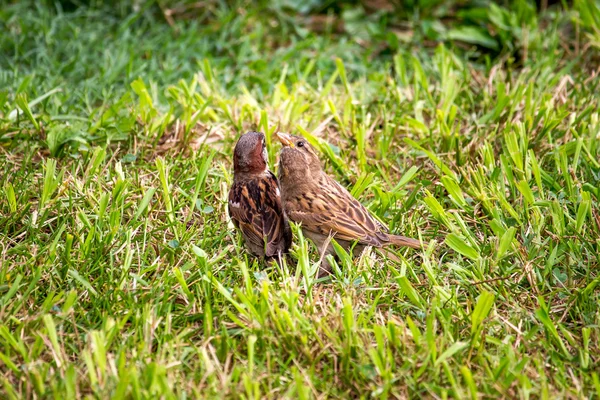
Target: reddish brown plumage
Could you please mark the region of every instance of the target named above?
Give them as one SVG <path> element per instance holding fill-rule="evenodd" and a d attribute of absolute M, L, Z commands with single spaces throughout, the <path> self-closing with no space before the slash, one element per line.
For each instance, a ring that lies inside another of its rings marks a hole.
<path fill-rule="evenodd" d="M 248 132 L 240 137 L 234 151 L 234 181 L 229 193 L 228 212 L 234 224 L 242 234 L 247 248 L 251 254 L 268 260 L 279 259 L 282 254 L 287 252 L 291 244 L 291 231 L 281 203 L 277 178 L 267 167 L 266 148 L 264 134 L 257 132 Z"/>

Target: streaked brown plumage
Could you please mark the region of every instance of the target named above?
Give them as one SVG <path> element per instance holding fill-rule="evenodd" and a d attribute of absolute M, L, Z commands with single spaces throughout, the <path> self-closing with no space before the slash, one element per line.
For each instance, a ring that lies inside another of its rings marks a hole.
<path fill-rule="evenodd" d="M 358 254 L 367 246 L 381 247 L 388 245 L 406 246 L 418 249 L 422 246 L 420 241 L 403 236 L 390 234 L 388 229 L 372 216 L 367 209 L 342 186 L 323 171 L 318 155 L 312 146 L 302 137 L 279 133 L 278 137 L 284 146 L 280 153 L 279 176 L 284 209 L 290 220 L 301 224 L 303 233 L 315 243 L 323 257 L 329 254 L 335 254 L 334 249 L 329 240 L 331 236 L 346 249 L 350 249 L 355 242 L 354 253 Z M 327 275 L 331 270 L 328 262 L 323 261 L 319 276 Z"/>
<path fill-rule="evenodd" d="M 287 252 L 291 244 L 292 236 L 288 221 L 282 206 L 277 178 L 267 167 L 267 156 L 265 138 L 261 132 L 248 132 L 240 137 L 234 151 L 234 181 L 229 193 L 228 210 L 233 223 L 243 236 L 246 246 L 250 253 L 266 260 L 280 260 L 282 254 Z"/>

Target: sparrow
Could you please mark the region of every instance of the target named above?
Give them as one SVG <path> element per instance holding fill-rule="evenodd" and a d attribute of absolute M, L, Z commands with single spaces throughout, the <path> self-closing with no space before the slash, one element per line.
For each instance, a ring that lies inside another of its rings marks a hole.
<path fill-rule="evenodd" d="M 234 176 L 228 199 L 228 211 L 234 225 L 241 233 L 247 249 L 251 254 L 268 262 L 274 260 L 280 262 L 282 255 L 288 251 L 292 242 L 292 233 L 286 216 L 282 206 L 279 185 L 277 178 L 267 167 L 267 154 L 265 137 L 263 133 L 251 131 L 242 135 L 235 146 L 233 158 L 234 164 Z"/>
<path fill-rule="evenodd" d="M 335 255 L 334 247 L 331 243 L 332 237 L 347 251 L 354 245 L 353 253 L 356 257 L 367 246 L 382 247 L 387 245 L 406 246 L 417 249 L 422 247 L 421 241 L 398 235 L 390 234 L 388 229 L 372 216 L 369 211 L 340 184 L 323 171 L 317 152 L 304 138 L 283 133 L 277 133 L 278 139 L 284 146 L 280 152 L 279 177 L 284 210 L 291 221 L 301 224 L 303 234 L 315 244 L 320 252 L 322 261 L 318 276 L 322 277 L 331 273 L 331 267 L 325 257 L 330 254 Z"/>

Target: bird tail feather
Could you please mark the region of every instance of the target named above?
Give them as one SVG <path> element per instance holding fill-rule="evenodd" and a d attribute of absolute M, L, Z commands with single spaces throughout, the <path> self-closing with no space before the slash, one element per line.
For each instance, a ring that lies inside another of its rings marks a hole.
<path fill-rule="evenodd" d="M 389 244 L 397 246 L 409 247 L 415 249 L 419 249 L 423 248 L 423 243 L 418 240 L 399 235 L 393 235 L 389 234 L 388 237 L 390 241 Z"/>

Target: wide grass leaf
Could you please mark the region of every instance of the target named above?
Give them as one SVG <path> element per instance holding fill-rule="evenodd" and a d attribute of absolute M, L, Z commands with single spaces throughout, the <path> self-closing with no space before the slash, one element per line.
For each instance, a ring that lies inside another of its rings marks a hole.
<path fill-rule="evenodd" d="M 466 257 L 474 261 L 480 258 L 479 251 L 468 244 L 463 238 L 458 235 L 454 233 L 451 233 L 446 236 L 445 243 L 454 250 Z"/>

